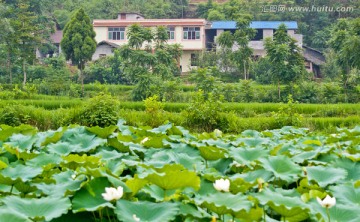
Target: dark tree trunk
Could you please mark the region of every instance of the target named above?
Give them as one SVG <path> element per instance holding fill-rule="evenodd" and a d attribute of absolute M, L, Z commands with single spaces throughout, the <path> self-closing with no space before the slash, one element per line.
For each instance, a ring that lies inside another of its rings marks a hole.
<path fill-rule="evenodd" d="M 23 80 L 23 87 L 25 87 L 27 79 L 26 66 L 26 61 L 24 58 L 23 61 L 22 66 L 24 79 Z"/>

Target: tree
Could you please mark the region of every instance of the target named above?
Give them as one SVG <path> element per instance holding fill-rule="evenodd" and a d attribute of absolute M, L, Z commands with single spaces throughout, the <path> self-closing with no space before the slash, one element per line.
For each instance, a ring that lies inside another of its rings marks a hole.
<path fill-rule="evenodd" d="M 142 100 L 151 95 L 157 90 L 153 90 L 159 87 L 155 85 L 161 80 L 171 79 L 175 74 L 179 73 L 179 61 L 181 54 L 181 46 L 177 44 L 171 45 L 167 44 L 168 37 L 167 28 L 160 26 L 153 30 L 136 24 L 132 24 L 128 29 L 127 35 L 129 39 L 128 44 L 121 46 L 118 54 L 120 57 L 122 71 L 128 84 L 137 84 L 133 92 L 133 98 L 136 100 Z"/>
<path fill-rule="evenodd" d="M 287 29 L 285 25 L 281 24 L 275 32 L 273 40 L 270 38 L 265 39 L 265 48 L 267 53 L 266 57 L 267 56 L 270 61 L 272 65 L 271 69 L 272 79 L 274 83 L 277 83 L 278 87 L 278 95 L 280 100 L 280 83 L 289 84 L 292 89 L 293 82 L 294 83 L 301 78 L 305 72 L 304 61 L 301 53 L 301 49 L 297 46 L 296 41 L 287 34 Z"/>
<path fill-rule="evenodd" d="M 32 63 L 35 59 L 35 53 L 37 48 L 41 43 L 42 38 L 41 36 L 41 32 L 37 18 L 38 19 L 34 12 L 30 10 L 30 4 L 29 0 L 20 0 L 17 6 L 14 11 L 17 18 L 11 19 L 11 24 L 14 30 L 14 34 L 16 35 L 16 47 L 18 48 L 20 59 L 22 64 L 23 80 L 23 86 L 25 86 L 27 79 L 26 67 L 28 63 Z"/>
<path fill-rule="evenodd" d="M 9 77 L 10 84 L 12 84 L 12 64 L 15 60 L 14 56 L 17 52 L 17 46 L 16 48 L 17 39 L 17 35 L 15 35 L 15 32 L 11 24 L 12 22 L 8 15 L 13 13 L 13 8 L 9 7 L 2 3 L 0 3 L 0 29 L 2 30 L 0 33 L 0 42 L 5 52 L 6 56 L 6 67 L 7 73 Z"/>
<path fill-rule="evenodd" d="M 342 70 L 342 82 L 346 97 L 348 93 L 348 89 L 351 83 L 357 82 L 353 79 L 359 79 L 360 77 L 355 73 L 359 73 L 354 69 L 360 70 L 360 18 L 352 20 L 344 19 L 340 19 L 332 30 L 332 34 L 331 38 L 329 42 L 329 45 L 336 53 L 337 51 L 336 58 L 338 64 Z"/>
<path fill-rule="evenodd" d="M 250 28 L 250 23 L 253 16 L 247 14 L 243 15 L 237 20 L 236 25 L 237 29 L 233 35 L 229 32 L 223 32 L 219 37 L 217 43 L 225 50 L 233 48 L 237 48 L 232 54 L 232 59 L 238 68 L 239 71 L 243 69 L 243 74 L 245 80 L 249 78 L 249 73 L 251 62 L 251 58 L 253 51 L 249 46 L 250 40 L 254 37 L 256 33 L 254 29 Z"/>
<path fill-rule="evenodd" d="M 63 38 L 61 42 L 61 46 L 67 60 L 71 60 L 73 64 L 77 65 L 80 71 L 79 79 L 80 79 L 82 86 L 82 93 L 84 93 L 84 79 L 83 72 L 86 62 L 91 60 L 92 56 L 96 49 L 95 33 L 89 17 L 85 13 L 83 9 L 79 9 L 72 18 L 66 25 L 63 31 Z"/>

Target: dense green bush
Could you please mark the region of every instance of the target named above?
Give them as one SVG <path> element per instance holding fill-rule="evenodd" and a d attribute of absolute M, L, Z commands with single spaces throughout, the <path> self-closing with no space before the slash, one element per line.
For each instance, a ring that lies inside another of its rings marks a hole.
<path fill-rule="evenodd" d="M 200 131 L 208 131 L 206 132 L 212 131 L 217 128 L 224 128 L 228 126 L 228 122 L 225 116 L 220 113 L 223 111 L 222 101 L 214 97 L 212 93 L 208 93 L 206 98 L 204 93 L 200 90 L 194 97 L 188 108 L 183 112 L 185 119 L 185 125 L 190 126 Z"/>
<path fill-rule="evenodd" d="M 98 126 L 103 127 L 116 124 L 118 119 L 119 101 L 110 95 L 101 93 L 93 98 L 92 98 L 87 101 L 83 107 L 79 110 L 75 111 L 68 121 L 71 123 L 76 123 L 81 124 L 87 126 Z"/>
<path fill-rule="evenodd" d="M 145 121 L 146 125 L 148 125 L 152 127 L 158 126 L 163 124 L 166 120 L 163 115 L 164 109 L 163 111 L 164 105 L 164 104 L 160 102 L 158 97 L 156 94 L 155 96 L 149 97 L 148 98 L 144 100 L 145 107 L 145 111 L 147 115 L 147 117 Z"/>

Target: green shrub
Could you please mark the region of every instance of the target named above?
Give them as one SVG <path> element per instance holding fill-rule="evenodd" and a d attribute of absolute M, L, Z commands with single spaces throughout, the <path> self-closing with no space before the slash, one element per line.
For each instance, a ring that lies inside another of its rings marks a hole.
<path fill-rule="evenodd" d="M 0 114 L 0 122 L 1 124 L 5 124 L 11 126 L 17 126 L 21 124 L 23 115 L 20 111 L 19 113 L 19 109 L 18 105 L 10 105 L 5 108 L 3 108 Z"/>
<path fill-rule="evenodd" d="M 72 123 L 76 123 L 87 126 L 96 126 L 105 127 L 111 125 L 117 124 L 118 117 L 119 101 L 110 95 L 101 93 L 97 96 L 88 100 L 83 108 L 81 108 L 79 112 L 75 112 L 68 122 Z"/>
<path fill-rule="evenodd" d="M 286 106 L 282 107 L 280 107 L 278 112 L 274 113 L 273 112 L 273 117 L 274 117 L 278 125 L 276 126 L 280 128 L 284 126 L 301 126 L 303 116 L 296 112 L 296 106 L 295 108 L 296 103 L 294 103 L 291 93 L 288 97 L 288 102 Z"/>
<path fill-rule="evenodd" d="M 166 120 L 163 115 L 164 110 L 164 104 L 159 101 L 157 95 L 153 96 L 148 98 L 144 100 L 145 107 L 145 111 L 147 115 L 146 122 L 145 120 L 146 125 L 153 127 L 158 126 L 164 123 Z"/>
<path fill-rule="evenodd" d="M 134 101 L 141 101 L 151 96 L 160 94 L 160 87 L 159 87 L 162 83 L 161 79 L 158 77 L 148 75 L 150 74 L 147 74 L 139 76 L 139 80 L 132 92 L 132 96 Z"/>
<path fill-rule="evenodd" d="M 200 90 L 194 97 L 192 102 L 191 102 L 189 107 L 183 113 L 185 120 L 185 125 L 192 127 L 200 131 L 205 131 L 210 132 L 217 128 L 223 128 L 227 123 L 227 121 L 221 113 L 223 109 L 221 100 L 215 99 L 212 93 L 207 94 L 207 99 L 204 94 L 205 93 Z"/>

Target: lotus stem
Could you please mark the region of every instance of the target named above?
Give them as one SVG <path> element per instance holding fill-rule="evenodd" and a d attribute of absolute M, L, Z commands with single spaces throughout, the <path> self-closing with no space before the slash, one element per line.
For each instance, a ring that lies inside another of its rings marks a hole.
<path fill-rule="evenodd" d="M 330 208 L 326 207 L 326 211 L 328 219 L 328 222 L 331 222 L 330 218 L 329 209 Z"/>
<path fill-rule="evenodd" d="M 106 211 L 109 222 L 111 222 L 112 221 L 109 214 L 108 208 L 106 206 Z"/>

